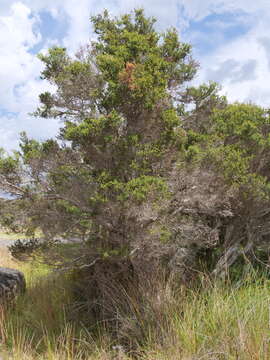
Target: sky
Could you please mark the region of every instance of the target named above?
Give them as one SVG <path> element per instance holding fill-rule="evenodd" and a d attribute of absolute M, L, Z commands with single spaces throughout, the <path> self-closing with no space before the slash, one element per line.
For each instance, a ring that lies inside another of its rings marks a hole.
<path fill-rule="evenodd" d="M 270 108 L 270 33 L 268 34 L 270 19 L 270 0 L 264 0 L 120 0 L 0 0 L 0 146 L 9 151 L 18 148 L 19 135 L 20 131 L 26 131 L 29 136 L 41 140 L 55 136 L 60 125 L 57 120 L 33 118 L 30 114 L 38 106 L 38 94 L 50 88 L 50 85 L 40 79 L 42 64 L 36 55 L 54 45 L 65 46 L 72 54 L 82 45 L 87 43 L 93 35 L 89 17 L 108 9 L 113 16 L 128 12 L 135 8 L 143 7 L 148 15 L 156 16 L 158 23 L 158 29 L 162 31 L 169 27 L 175 27 L 179 32 L 181 40 L 192 44 L 194 57 L 201 65 L 195 80 L 197 84 L 213 80 L 219 82 L 222 87 L 221 92 L 226 95 L 231 102 L 235 101 L 254 102 Z"/>

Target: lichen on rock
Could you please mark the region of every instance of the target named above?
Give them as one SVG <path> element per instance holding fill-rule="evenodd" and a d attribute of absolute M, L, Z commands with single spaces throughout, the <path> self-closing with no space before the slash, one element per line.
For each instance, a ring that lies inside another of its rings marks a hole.
<path fill-rule="evenodd" d="M 22 272 L 19 271 L 14 269 L 8 268 L 0 267 L 0 302 L 13 300 L 18 294 L 23 293 L 26 289 L 26 285 L 25 278 Z"/>

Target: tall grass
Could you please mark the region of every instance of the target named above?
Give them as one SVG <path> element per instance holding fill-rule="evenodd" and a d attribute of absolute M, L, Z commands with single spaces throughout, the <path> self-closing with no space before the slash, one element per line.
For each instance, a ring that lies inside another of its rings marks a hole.
<path fill-rule="evenodd" d="M 19 298 L 15 307 L 0 311 L 0 335 L 2 343 L 3 359 L 24 360 L 74 360 L 107 360 L 111 359 L 126 360 L 136 356 L 140 359 L 149 360 L 170 360 L 213 359 L 270 360 L 270 283 L 264 275 L 252 274 L 238 285 L 203 281 L 201 286 L 195 290 L 181 288 L 177 291 L 173 291 L 170 286 L 161 281 L 154 291 L 135 290 L 134 294 L 119 290 L 115 294 L 111 293 L 114 298 L 115 312 L 121 326 L 112 333 L 104 326 L 99 325 L 99 332 L 85 327 L 80 319 L 71 316 L 70 305 L 74 302 L 68 275 L 54 276 L 47 267 L 36 263 L 16 263 L 5 253 L 1 252 L 1 266 L 16 267 L 25 272 L 28 288 L 27 293 Z M 126 343 L 132 344 L 130 349 Z"/>
<path fill-rule="evenodd" d="M 174 336 L 168 336 L 166 348 L 155 347 L 155 340 L 148 348 L 148 356 L 151 353 L 154 359 L 225 359 L 257 359 L 263 360 L 270 359 L 270 293 L 269 282 L 261 279 L 247 282 L 237 289 L 229 285 L 219 284 L 211 286 L 209 289 L 198 292 L 190 291 L 182 301 L 182 306 L 178 304 L 179 310 L 175 309 L 170 315 L 170 320 Z"/>

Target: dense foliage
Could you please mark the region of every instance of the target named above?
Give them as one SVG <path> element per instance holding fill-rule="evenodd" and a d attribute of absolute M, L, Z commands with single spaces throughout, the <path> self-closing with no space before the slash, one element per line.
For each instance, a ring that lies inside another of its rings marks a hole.
<path fill-rule="evenodd" d="M 146 273 L 155 267 L 162 265 L 169 275 L 173 274 L 186 281 L 203 269 L 222 276 L 233 263 L 267 262 L 270 208 L 269 195 L 269 178 L 270 124 L 269 111 L 253 104 L 228 104 L 226 98 L 219 95 L 219 87 L 214 82 L 195 87 L 187 85 L 195 76 L 198 66 L 192 58 L 190 45 L 179 41 L 177 30 L 171 29 L 161 34 L 155 30 L 154 18 L 146 18 L 142 10 L 112 20 L 107 12 L 92 18 L 96 41 L 81 49 L 74 58 L 63 48 L 55 47 L 38 56 L 45 65 L 41 77 L 54 85 L 55 93 L 46 92 L 40 95 L 40 106 L 34 114 L 42 118 L 61 118 L 63 125 L 57 138 L 39 142 L 22 134 L 20 151 L 9 157 L 2 152 L 0 162 L 1 189 L 15 196 L 12 200 L 4 201 L 2 208 L 2 223 L 15 229 L 25 229 L 29 234 L 39 227 L 49 240 L 56 236 L 78 237 L 84 240 L 81 256 L 72 261 L 73 266 L 100 266 L 104 273 L 104 263 L 110 264 L 112 273 L 122 263 L 124 271 L 131 268 Z"/>

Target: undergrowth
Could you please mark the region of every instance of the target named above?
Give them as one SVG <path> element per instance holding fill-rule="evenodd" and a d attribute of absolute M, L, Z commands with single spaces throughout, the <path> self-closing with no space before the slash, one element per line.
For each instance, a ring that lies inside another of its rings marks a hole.
<path fill-rule="evenodd" d="M 143 289 L 138 289 L 133 293 L 127 293 L 119 290 L 115 295 L 115 314 L 125 326 L 113 331 L 100 322 L 95 328 L 87 327 L 80 317 L 71 316 L 74 299 L 69 274 L 55 274 L 48 267 L 37 262 L 22 263 L 13 261 L 6 252 L 1 251 L 1 265 L 21 269 L 26 276 L 28 290 L 26 294 L 17 299 L 17 303 L 6 311 L 1 310 L 0 323 L 1 349 L 3 359 L 25 360 L 56 360 L 60 359 L 75 360 L 101 360 L 120 359 L 125 360 L 134 358 L 148 360 L 168 360 L 215 359 L 266 360 L 270 358 L 270 282 L 265 276 L 251 271 L 241 283 L 214 283 L 205 277 L 196 289 L 178 288 L 175 292 L 169 284 L 161 281 L 154 291 L 145 291 L 143 299 L 131 294 L 141 293 Z M 127 343 L 129 336 L 132 347 L 128 348 Z M 123 308 L 123 303 L 129 304 L 128 310 Z"/>

